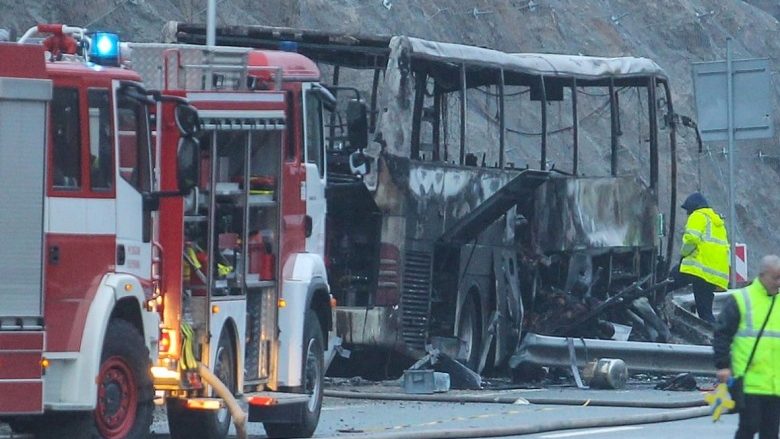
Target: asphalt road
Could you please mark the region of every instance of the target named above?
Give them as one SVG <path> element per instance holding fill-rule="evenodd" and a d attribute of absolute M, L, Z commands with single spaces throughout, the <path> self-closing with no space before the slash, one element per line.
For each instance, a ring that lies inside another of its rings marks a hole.
<path fill-rule="evenodd" d="M 326 398 L 320 422 L 315 437 L 352 437 L 394 432 L 399 433 L 427 430 L 499 427 L 552 422 L 562 420 L 613 417 L 650 413 L 662 411 L 658 409 L 639 409 L 600 407 L 474 404 L 382 401 Z M 555 431 L 521 437 L 543 439 L 588 437 L 595 438 L 641 438 L 654 439 L 670 437 L 679 438 L 731 438 L 736 428 L 737 416 L 726 416 L 716 425 L 708 418 L 703 418 L 665 423 L 603 428 Z M 169 439 L 165 422 L 156 422 L 153 428 L 156 433 L 154 439 Z M 256 439 L 266 437 L 261 425 L 249 424 L 250 439 Z"/>
<path fill-rule="evenodd" d="M 355 399 L 325 398 L 323 411 L 315 437 L 364 437 L 385 433 L 406 433 L 418 431 L 503 427 L 547 423 L 554 421 L 599 418 L 620 418 L 632 415 L 654 413 L 670 409 L 659 409 L 517 404 L 512 405 L 494 404 L 382 401 Z M 722 438 L 733 437 L 738 417 L 731 415 L 714 425 L 709 418 L 702 418 L 664 423 L 588 429 L 553 431 L 521 437 L 545 439 L 566 438 L 642 438 L 655 439 L 668 437 L 681 438 Z M 673 393 L 642 390 L 629 391 L 614 391 L 600 394 L 625 399 L 656 400 L 695 399 L 701 397 L 698 392 Z M 574 389 L 555 389 L 538 391 L 522 391 L 517 394 L 528 396 L 597 397 L 598 392 L 585 392 Z M 168 430 L 163 411 L 159 409 L 152 429 L 154 439 L 169 439 Z M 261 424 L 249 424 L 250 439 L 256 439 L 266 437 Z M 10 438 L 8 430 L 0 425 L 0 438 Z M 479 394 L 492 393 L 483 391 Z"/>

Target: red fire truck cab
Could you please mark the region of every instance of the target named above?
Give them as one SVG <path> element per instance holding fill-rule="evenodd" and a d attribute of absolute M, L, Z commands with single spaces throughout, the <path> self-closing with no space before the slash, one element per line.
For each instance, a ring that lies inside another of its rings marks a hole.
<path fill-rule="evenodd" d="M 154 391 L 150 368 L 158 359 L 159 315 L 152 306 L 160 290 L 160 245 L 155 241 L 156 215 L 152 201 L 166 197 L 154 178 L 157 151 L 184 163 L 197 152 L 192 135 L 197 118 L 182 99 L 148 92 L 137 73 L 120 67 L 115 37 L 61 25 L 40 25 L 29 30 L 17 44 L 0 43 L 0 154 L 0 181 L 2 188 L 0 218 L 4 236 L 0 252 L 0 417 L 16 431 L 34 432 L 39 437 L 88 437 L 121 438 L 146 436 L 152 419 Z M 149 116 L 154 113 L 186 116 L 166 124 Z M 34 35 L 46 37 L 36 42 Z"/>

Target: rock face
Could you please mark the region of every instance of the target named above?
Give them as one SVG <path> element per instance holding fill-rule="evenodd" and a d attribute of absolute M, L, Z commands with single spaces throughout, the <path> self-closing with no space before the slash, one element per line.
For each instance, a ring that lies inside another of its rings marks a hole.
<path fill-rule="evenodd" d="M 223 0 L 218 2 L 219 24 L 245 25 L 258 24 L 299 27 L 365 34 L 405 34 L 431 39 L 485 46 L 512 52 L 556 52 L 602 56 L 634 55 L 652 58 L 666 70 L 671 80 L 677 112 L 695 117 L 690 63 L 725 58 L 726 38 L 733 38 L 734 58 L 770 57 L 773 70 L 777 70 L 780 39 L 774 37 L 779 31 L 780 4 L 775 0 L 545 0 L 265 0 Z M 30 2 L 0 0 L 0 27 L 20 33 L 37 22 L 61 22 L 88 27 L 119 30 L 123 38 L 139 41 L 158 41 L 162 25 L 169 20 L 204 22 L 207 0 L 95 0 L 88 2 L 69 0 Z M 736 227 L 732 242 L 746 242 L 749 247 L 751 276 L 757 274 L 757 262 L 762 254 L 780 251 L 775 231 L 780 225 L 780 193 L 775 187 L 780 169 L 780 150 L 775 139 L 738 142 L 736 156 Z M 679 134 L 679 199 L 700 187 L 715 209 L 724 216 L 728 215 L 727 192 L 727 157 L 723 154 L 724 144 L 714 143 L 705 145 L 705 154 L 698 154 L 693 133 L 682 127 Z M 685 219 L 681 208 L 678 213 L 676 235 L 681 234 Z M 604 157 L 604 151 L 596 148 L 580 154 Z M 780 93 L 780 82 L 772 84 L 773 95 Z"/>

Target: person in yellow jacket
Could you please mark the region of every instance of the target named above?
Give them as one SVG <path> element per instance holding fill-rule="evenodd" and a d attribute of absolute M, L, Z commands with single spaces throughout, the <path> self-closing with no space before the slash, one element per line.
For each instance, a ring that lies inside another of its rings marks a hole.
<path fill-rule="evenodd" d="M 681 207 L 689 214 L 682 239 L 680 254 L 682 258 L 679 268 L 680 274 L 684 281 L 691 284 L 695 298 L 697 313 L 701 319 L 711 322 L 715 321 L 712 311 L 712 306 L 715 289 L 725 290 L 729 283 L 729 244 L 725 224 L 721 216 L 710 207 L 705 197 L 699 191 L 689 195 Z"/>
<path fill-rule="evenodd" d="M 739 290 L 734 290 L 720 313 L 715 327 L 713 345 L 716 373 L 721 382 L 726 382 L 732 377 L 743 377 L 744 406 L 739 413 L 739 426 L 734 438 L 739 439 L 753 438 L 758 431 L 760 439 L 777 439 L 780 425 L 780 308 L 780 303 L 776 304 L 780 280 L 780 256 L 768 255 L 761 260 L 759 277 L 748 286 Z"/>

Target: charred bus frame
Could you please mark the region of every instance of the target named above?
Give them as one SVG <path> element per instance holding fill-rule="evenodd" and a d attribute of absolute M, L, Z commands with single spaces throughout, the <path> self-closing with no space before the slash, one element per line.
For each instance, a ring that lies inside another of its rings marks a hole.
<path fill-rule="evenodd" d="M 295 46 L 297 51 L 330 68 L 334 94 L 351 102 L 368 101 L 366 125 L 373 141 L 366 145 L 344 128 L 356 119 L 346 103 L 332 118 L 331 147 L 328 156 L 328 258 L 333 293 L 339 301 L 335 325 L 346 346 L 389 348 L 418 355 L 429 342 L 452 351 L 477 371 L 489 362 L 499 366 L 513 353 L 523 332 L 533 323 L 526 318 L 542 290 L 605 300 L 632 284 L 649 291 L 672 254 L 674 225 L 676 198 L 676 126 L 668 78 L 659 66 L 646 58 L 609 58 L 540 54 L 512 54 L 484 48 L 403 37 L 364 37 L 280 28 L 252 27 L 219 29 L 219 44 L 272 48 Z M 583 126 L 581 90 L 606 89 L 609 140 L 608 171 L 601 177 L 584 177 Z M 538 161 L 529 159 L 523 168 L 508 160 L 510 128 L 509 88 L 520 88 L 539 107 L 514 119 L 538 119 Z M 645 104 L 630 116 L 645 122 L 647 150 L 630 149 L 650 163 L 645 182 L 621 168 L 622 133 L 628 121 L 622 120 L 620 98 L 623 89 L 644 90 Z M 550 106 L 555 102 L 561 110 L 567 89 L 571 108 L 570 127 L 556 133 L 571 131 L 569 171 L 561 171 L 550 164 L 550 158 L 561 149 L 551 150 Z M 640 338 L 661 340 L 664 336 L 652 328 L 652 309 L 628 309 L 611 319 L 651 326 Z M 469 106 L 469 92 L 485 86 L 496 103 L 495 118 L 477 114 Z M 180 42 L 204 43 L 204 34 L 201 26 L 176 24 L 176 36 Z M 484 123 L 499 125 L 497 142 L 470 132 L 480 115 Z M 668 191 L 668 225 L 658 218 L 660 184 Z M 667 148 L 661 150 L 659 130 L 668 129 Z M 475 144 L 482 144 L 482 167 L 472 149 Z M 350 89 L 339 85 L 349 75 Z M 449 113 L 457 115 L 454 129 Z M 456 100 L 457 112 L 448 111 Z M 495 342 L 494 357 L 487 355 Z M 365 166 L 357 174 L 355 164 Z"/>

